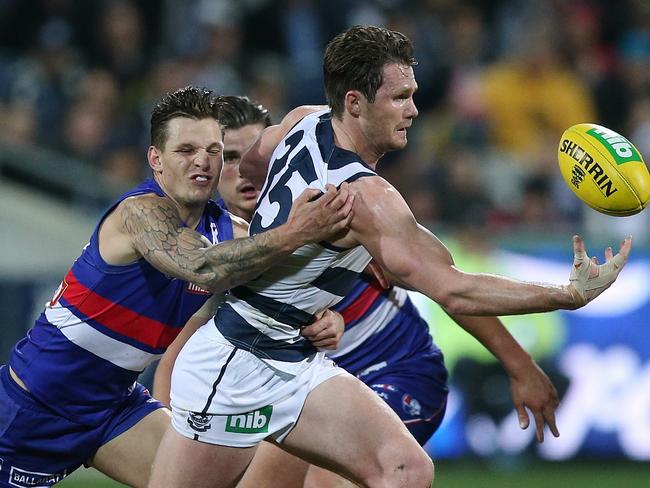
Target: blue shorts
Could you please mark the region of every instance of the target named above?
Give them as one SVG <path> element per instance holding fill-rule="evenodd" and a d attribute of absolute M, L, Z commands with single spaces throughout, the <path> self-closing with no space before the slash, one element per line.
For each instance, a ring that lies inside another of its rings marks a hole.
<path fill-rule="evenodd" d="M 358 374 L 357 377 L 374 391 L 395 411 L 418 442 L 423 445 L 428 441 L 441 424 L 446 410 L 448 392 L 447 381 L 448 375 L 441 352 L 433 354 L 428 353 L 416 354 L 406 359 L 388 363 L 370 372 Z"/>
<path fill-rule="evenodd" d="M 110 408 L 111 412 L 104 423 L 92 426 L 79 424 L 58 415 L 15 383 L 9 374 L 7 365 L 0 368 L 0 487 L 45 487 L 53 485 L 88 461 L 100 447 L 130 428 L 151 412 L 164 407 L 150 396 L 148 391 L 141 385 L 137 384 L 128 398 L 118 407 Z"/>

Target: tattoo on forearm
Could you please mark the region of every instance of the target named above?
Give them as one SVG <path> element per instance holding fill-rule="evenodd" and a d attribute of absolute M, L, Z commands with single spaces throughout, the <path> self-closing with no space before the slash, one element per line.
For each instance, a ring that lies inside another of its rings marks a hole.
<path fill-rule="evenodd" d="M 124 228 L 131 237 L 138 252 L 149 262 L 163 273 L 192 282 L 216 292 L 222 291 L 250 280 L 269 267 L 283 252 L 277 239 L 274 239 L 275 233 L 264 233 L 251 237 L 224 242 L 216 246 L 207 246 L 200 234 L 184 226 L 173 204 L 165 199 L 154 197 L 140 197 L 125 200 L 121 206 L 121 217 Z"/>

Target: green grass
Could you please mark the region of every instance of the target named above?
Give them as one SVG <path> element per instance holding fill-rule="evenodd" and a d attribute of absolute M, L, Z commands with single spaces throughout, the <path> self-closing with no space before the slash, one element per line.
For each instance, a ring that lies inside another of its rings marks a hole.
<path fill-rule="evenodd" d="M 127 486 L 111 480 L 100 473 L 93 469 L 87 469 L 81 468 L 73 473 L 56 486 L 58 487 L 75 488 L 119 488 Z"/>
<path fill-rule="evenodd" d="M 650 463 L 615 462 L 609 461 L 586 461 L 557 463 L 539 462 L 512 464 L 505 466 L 480 462 L 472 463 L 466 462 L 447 462 L 436 462 L 436 488 L 650 488 Z"/>
<path fill-rule="evenodd" d="M 436 461 L 436 481 L 433 488 L 650 488 L 650 463 L 638 463 L 619 461 L 581 461 L 561 463 L 551 463 L 535 461 L 530 463 L 519 460 L 510 460 L 507 465 L 502 463 L 497 464 L 480 461 Z M 82 469 L 76 472 L 58 485 L 65 488 L 117 488 L 125 486 L 109 480 L 93 470 Z"/>

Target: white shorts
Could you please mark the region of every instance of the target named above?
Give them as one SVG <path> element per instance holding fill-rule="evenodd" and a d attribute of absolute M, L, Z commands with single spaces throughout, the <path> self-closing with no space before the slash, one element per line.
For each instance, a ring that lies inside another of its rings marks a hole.
<path fill-rule="evenodd" d="M 271 366 L 250 352 L 235 347 L 220 334 L 213 322 L 210 321 L 193 334 L 180 353 L 173 368 L 171 388 L 172 426 L 183 436 L 208 443 L 232 447 L 252 447 L 269 436 L 281 443 L 296 423 L 309 393 L 321 383 L 335 376 L 348 373 L 337 366 L 322 353 L 318 353 L 306 361 L 306 367 L 301 369 L 296 375 L 288 374 Z"/>

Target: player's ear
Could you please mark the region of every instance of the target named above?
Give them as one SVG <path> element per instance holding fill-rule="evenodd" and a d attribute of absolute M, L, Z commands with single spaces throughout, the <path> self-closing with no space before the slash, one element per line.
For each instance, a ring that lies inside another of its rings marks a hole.
<path fill-rule="evenodd" d="M 162 173 L 162 165 L 160 151 L 153 145 L 149 147 L 147 154 L 148 163 L 152 170 L 158 173 Z"/>
<path fill-rule="evenodd" d="M 363 96 L 359 91 L 355 90 L 351 90 L 346 93 L 344 101 L 345 103 L 345 111 L 354 117 L 359 117 L 361 113 L 361 103 Z"/>

